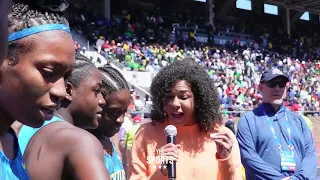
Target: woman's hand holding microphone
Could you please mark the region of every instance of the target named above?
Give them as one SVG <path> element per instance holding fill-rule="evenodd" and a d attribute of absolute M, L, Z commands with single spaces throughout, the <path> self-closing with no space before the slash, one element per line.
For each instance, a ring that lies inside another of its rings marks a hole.
<path fill-rule="evenodd" d="M 160 148 L 160 159 L 164 160 L 161 165 L 161 171 L 163 175 L 167 176 L 167 169 L 165 168 L 170 162 L 175 161 L 177 162 L 179 158 L 179 150 L 181 147 L 181 145 L 176 145 L 172 143 L 168 143 Z"/>

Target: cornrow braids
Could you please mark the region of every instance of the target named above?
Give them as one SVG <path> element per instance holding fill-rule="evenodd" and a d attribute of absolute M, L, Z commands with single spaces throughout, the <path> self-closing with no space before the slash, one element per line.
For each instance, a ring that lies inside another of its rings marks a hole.
<path fill-rule="evenodd" d="M 50 6 L 46 7 L 47 9 L 37 1 L 35 2 L 28 2 L 28 5 L 24 3 L 19 3 L 23 1 L 12 3 L 12 11 L 9 15 L 9 33 L 13 33 L 28 28 L 41 25 L 48 24 L 60 24 L 69 25 L 67 19 L 62 15 L 63 11 L 67 8 L 60 8 L 60 11 L 56 10 L 54 12 L 50 8 Z M 22 39 L 15 41 L 9 43 L 8 50 L 9 50 L 8 54 L 8 58 L 15 60 L 18 60 L 18 53 L 24 53 L 28 52 L 32 50 L 36 42 L 34 42 L 32 38 L 22 38 Z M 26 1 L 28 0 L 23 0 Z"/>
<path fill-rule="evenodd" d="M 50 13 L 52 12 L 42 9 L 30 9 L 28 5 L 20 3 L 14 3 L 12 7 L 12 12 L 9 16 L 10 26 L 9 24 L 10 33 L 12 33 L 18 31 L 35 26 L 47 24 L 62 24 L 69 25 L 69 24 L 65 17 L 58 15 L 60 14 L 56 12 L 54 13 Z"/>
<path fill-rule="evenodd" d="M 128 89 L 129 91 L 129 87 L 127 82 L 123 75 L 116 69 L 110 66 L 107 65 L 100 68 L 99 69 L 101 72 L 103 76 L 102 80 L 103 86 L 107 88 L 107 94 L 108 94 L 112 91 L 118 91 L 122 89 Z M 106 94 L 103 95 L 106 96 Z"/>
<path fill-rule="evenodd" d="M 66 82 L 70 82 L 73 86 L 78 87 L 83 79 L 89 76 L 91 76 L 91 69 L 97 68 L 96 67 L 94 64 L 94 63 L 84 56 L 78 53 L 76 53 L 75 60 L 75 66 L 73 71 L 72 71 L 71 75 L 67 76 L 65 79 Z"/>

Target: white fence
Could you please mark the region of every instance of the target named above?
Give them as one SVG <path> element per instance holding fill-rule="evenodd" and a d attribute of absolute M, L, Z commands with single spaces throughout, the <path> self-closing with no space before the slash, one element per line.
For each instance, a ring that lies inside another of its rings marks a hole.
<path fill-rule="evenodd" d="M 135 84 L 140 87 L 149 88 L 151 86 L 152 80 L 154 76 L 154 74 L 149 72 L 145 72 L 127 71 L 123 71 L 120 73 L 122 73 L 128 82 Z"/>
<path fill-rule="evenodd" d="M 120 71 L 123 76 L 124 76 L 128 83 L 134 86 L 135 86 L 137 93 L 140 97 L 144 97 L 145 95 L 149 95 L 150 97 L 150 93 L 144 89 L 145 88 L 148 89 L 149 89 L 150 86 L 153 78 L 152 74 L 144 74 L 145 77 L 143 77 L 141 73 L 149 73 L 147 72 L 143 72 L 125 71 L 121 70 L 120 68 L 112 63 L 110 63 L 110 65 L 119 71 Z"/>

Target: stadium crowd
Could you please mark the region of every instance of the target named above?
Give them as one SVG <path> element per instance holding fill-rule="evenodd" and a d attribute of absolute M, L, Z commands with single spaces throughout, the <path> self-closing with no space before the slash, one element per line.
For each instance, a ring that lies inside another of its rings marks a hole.
<path fill-rule="evenodd" d="M 240 111 L 253 109 L 257 105 L 261 103 L 261 95 L 258 91 L 258 87 L 260 75 L 264 70 L 273 67 L 277 67 L 285 73 L 290 74 L 290 82 L 285 104 L 295 111 L 308 111 L 313 115 L 319 115 L 314 111 L 320 111 L 320 88 L 319 84 L 320 72 L 319 62 L 320 50 L 314 41 L 301 35 L 296 35 L 290 38 L 274 39 L 271 35 L 264 33 L 259 36 L 252 37 L 252 41 L 245 41 L 251 43 L 241 43 L 241 37 L 234 36 L 233 39 L 222 46 L 215 45 L 213 35 L 221 35 L 220 28 L 209 28 L 205 25 L 199 27 L 189 22 L 181 23 L 188 27 L 191 31 L 187 32 L 187 37 L 183 38 L 180 31 L 175 28 L 177 26 L 168 25 L 167 19 L 155 14 L 151 15 L 146 14 L 139 20 L 129 13 L 124 10 L 120 16 L 115 16 L 110 20 L 98 18 L 93 22 L 86 19 L 82 14 L 82 18 L 72 21 L 75 28 L 87 38 L 106 59 L 117 59 L 125 68 L 122 70 L 133 71 L 144 71 L 157 74 L 161 68 L 175 61 L 188 57 L 192 58 L 206 69 L 207 73 L 215 83 L 217 87 L 222 106 L 225 111 Z M 196 39 L 195 34 L 200 27 L 206 28 L 208 36 L 207 44 L 200 42 Z M 236 30 L 233 27 L 223 29 L 228 32 Z M 75 47 L 80 51 L 80 46 Z M 232 115 L 240 115 L 236 113 Z"/>

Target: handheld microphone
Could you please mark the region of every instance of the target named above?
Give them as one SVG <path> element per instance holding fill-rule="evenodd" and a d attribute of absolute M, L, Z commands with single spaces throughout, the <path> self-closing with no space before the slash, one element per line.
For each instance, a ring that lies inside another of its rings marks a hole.
<path fill-rule="evenodd" d="M 165 134 L 167 138 L 167 143 L 171 143 L 176 144 L 176 139 L 177 131 L 176 127 L 172 125 L 168 125 L 165 129 Z M 174 161 L 167 163 L 168 177 L 168 179 L 171 180 L 175 180 L 176 178 L 176 162 Z"/>

